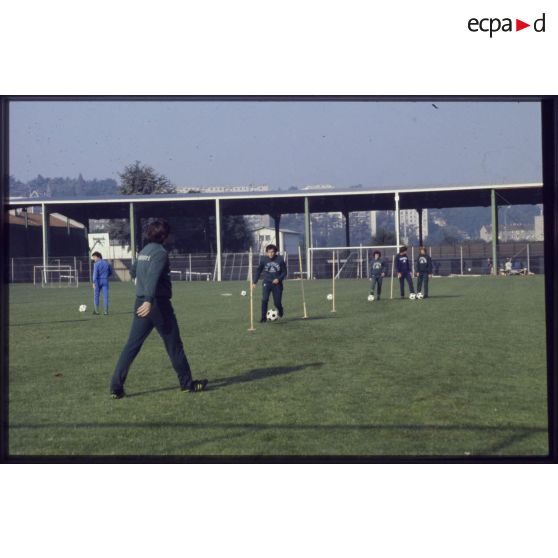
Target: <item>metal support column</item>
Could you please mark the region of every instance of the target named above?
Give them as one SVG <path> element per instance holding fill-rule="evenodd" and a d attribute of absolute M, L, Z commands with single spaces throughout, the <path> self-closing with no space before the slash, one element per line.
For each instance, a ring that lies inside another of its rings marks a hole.
<path fill-rule="evenodd" d="M 496 192 L 493 188 L 491 191 L 491 204 L 492 226 L 492 252 L 493 274 L 496 275 L 498 274 L 498 209 L 496 197 Z"/>
<path fill-rule="evenodd" d="M 280 228 L 281 214 L 273 214 L 272 216 L 274 221 L 275 233 L 275 245 L 276 243 L 278 253 L 280 253 L 281 249 L 280 236 Z"/>
<path fill-rule="evenodd" d="M 418 216 L 418 229 L 419 235 L 418 233 L 419 239 L 419 246 L 423 246 L 423 225 L 422 221 L 423 217 L 423 209 L 422 208 L 418 209 L 417 208 Z"/>
<path fill-rule="evenodd" d="M 396 240 L 397 250 L 399 249 L 400 245 L 400 226 L 399 203 L 399 194 L 397 191 L 394 198 L 395 200 L 395 226 Z"/>
<path fill-rule="evenodd" d="M 129 205 L 129 217 L 130 239 L 130 246 L 132 257 L 133 264 L 136 260 L 136 221 L 134 204 L 132 201 Z"/>
<path fill-rule="evenodd" d="M 349 247 L 350 245 L 350 212 L 348 211 L 343 211 L 343 215 L 345 222 L 345 226 L 346 246 Z"/>
<path fill-rule="evenodd" d="M 310 248 L 311 246 L 311 217 L 309 207 L 309 198 L 306 196 L 304 199 L 304 205 L 305 217 L 304 221 L 305 227 L 305 239 L 306 261 L 306 267 L 307 279 L 311 278 Z"/>
<path fill-rule="evenodd" d="M 48 265 L 49 239 L 49 214 L 45 204 L 41 204 L 42 228 L 42 244 L 43 266 L 43 273 L 44 281 L 46 284 L 47 275 L 46 268 Z"/>
<path fill-rule="evenodd" d="M 215 204 L 215 210 L 216 232 L 216 261 L 217 265 L 216 270 L 217 276 L 216 280 L 221 281 L 222 270 L 221 251 L 221 216 L 220 199 L 216 197 Z"/>

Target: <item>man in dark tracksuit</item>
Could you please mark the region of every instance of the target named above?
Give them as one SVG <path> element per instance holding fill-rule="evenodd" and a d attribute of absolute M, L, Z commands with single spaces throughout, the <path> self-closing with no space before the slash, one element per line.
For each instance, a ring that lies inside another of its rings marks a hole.
<path fill-rule="evenodd" d="M 373 256 L 374 258 L 370 265 L 370 269 L 369 274 L 371 278 L 371 290 L 369 294 L 376 295 L 377 300 L 380 300 L 382 284 L 382 280 L 385 275 L 385 271 L 386 267 L 384 262 L 381 259 L 381 251 L 374 251 Z"/>
<path fill-rule="evenodd" d="M 281 318 L 284 314 L 284 310 L 282 304 L 283 281 L 287 275 L 287 269 L 283 257 L 277 254 L 277 247 L 271 244 L 266 247 L 266 256 L 261 257 L 258 267 L 253 275 L 253 283 L 252 288 L 255 289 L 259 277 L 263 274 L 263 285 L 261 309 L 261 318 L 260 322 L 267 322 L 267 312 L 269 296 L 272 292 L 275 306 Z"/>
<path fill-rule="evenodd" d="M 132 270 L 132 274 L 136 281 L 136 298 L 132 325 L 128 340 L 117 362 L 110 386 L 112 398 L 119 399 L 125 396 L 124 385 L 131 364 L 154 327 L 163 339 L 166 349 L 178 378 L 181 390 L 195 392 L 204 390 L 208 380 L 192 380 L 191 370 L 184 351 L 175 314 L 171 302 L 172 290 L 170 278 L 170 265 L 167 253 L 163 245 L 169 234 L 169 227 L 167 221 L 159 220 L 149 224 L 147 235 L 149 242 L 139 254 L 136 265 Z"/>
<path fill-rule="evenodd" d="M 418 277 L 417 286 L 418 292 L 421 292 L 424 284 L 424 290 L 423 292 L 424 298 L 428 298 L 428 283 L 429 277 L 432 277 L 433 266 L 431 257 L 427 253 L 426 248 L 421 246 L 419 249 L 419 255 L 416 262 L 416 276 Z"/>
<path fill-rule="evenodd" d="M 410 261 L 407 255 L 407 246 L 403 246 L 399 249 L 399 253 L 395 259 L 395 265 L 400 284 L 400 294 L 402 298 L 405 296 L 404 289 L 404 283 L 406 279 L 409 287 L 410 293 L 415 293 L 413 285 L 411 269 L 410 265 Z"/>

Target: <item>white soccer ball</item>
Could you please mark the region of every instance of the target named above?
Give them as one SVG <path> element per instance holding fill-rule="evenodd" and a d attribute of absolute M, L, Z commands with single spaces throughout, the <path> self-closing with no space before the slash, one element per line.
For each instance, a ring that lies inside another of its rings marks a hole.
<path fill-rule="evenodd" d="M 82 313 L 86 311 L 87 310 L 87 306 L 84 304 L 83 304 L 79 306 L 79 312 L 83 312 Z"/>
<path fill-rule="evenodd" d="M 471 268 L 470 267 L 466 270 L 469 272 L 471 272 Z"/>
<path fill-rule="evenodd" d="M 370 302 L 375 300 L 375 299 L 374 295 L 370 294 L 369 294 L 367 298 L 368 302 L 369 300 Z"/>
<path fill-rule="evenodd" d="M 414 293 L 410 293 L 409 295 L 409 299 L 411 300 L 415 300 L 416 298 L 416 294 Z"/>
<path fill-rule="evenodd" d="M 274 321 L 278 319 L 279 315 L 277 310 L 275 309 L 271 309 L 267 311 L 267 320 L 270 321 Z"/>
<path fill-rule="evenodd" d="M 420 293 L 417 293 L 416 298 L 419 299 L 419 300 L 424 298 L 424 296 L 422 292 L 418 292 Z"/>
<path fill-rule="evenodd" d="M 240 294 L 242 295 L 240 296 L 246 296 L 247 294 L 248 293 L 244 290 L 242 290 Z"/>
<path fill-rule="evenodd" d="M 329 301 L 333 300 L 333 296 L 332 294 L 328 294 L 327 296 L 327 300 Z"/>

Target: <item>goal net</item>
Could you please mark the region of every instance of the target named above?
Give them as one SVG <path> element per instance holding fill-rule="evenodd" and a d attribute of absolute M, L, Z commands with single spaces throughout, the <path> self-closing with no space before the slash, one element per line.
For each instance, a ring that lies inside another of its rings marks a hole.
<path fill-rule="evenodd" d="M 69 265 L 52 265 L 50 266 L 33 266 L 33 283 L 35 286 L 48 287 L 79 287 L 79 279 L 77 269 Z"/>
<path fill-rule="evenodd" d="M 356 246 L 342 247 L 312 248 L 308 249 L 307 257 L 310 265 L 310 278 L 317 279 L 332 278 L 335 268 L 335 279 L 358 279 L 369 278 L 370 264 L 374 258 L 373 253 L 377 251 L 381 252 L 381 259 L 386 263 L 386 274 L 390 274 L 393 257 L 397 254 L 398 246 Z"/>

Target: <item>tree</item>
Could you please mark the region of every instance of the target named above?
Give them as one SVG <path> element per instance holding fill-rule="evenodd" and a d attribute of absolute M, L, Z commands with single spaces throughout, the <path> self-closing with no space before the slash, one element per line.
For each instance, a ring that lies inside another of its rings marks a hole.
<path fill-rule="evenodd" d="M 135 163 L 128 165 L 125 169 L 123 173 L 119 173 L 121 181 L 119 193 L 126 195 L 144 195 L 166 193 L 176 193 L 176 189 L 166 176 L 157 174 L 152 167 L 145 165 L 141 165 L 140 161 L 135 161 Z"/>
<path fill-rule="evenodd" d="M 145 195 L 165 193 L 175 193 L 176 189 L 167 177 L 156 173 L 152 167 L 146 165 L 142 165 L 141 162 L 136 160 L 133 164 L 126 166 L 123 172 L 119 174 L 121 182 L 118 192 L 125 195 Z M 118 241 L 120 245 L 130 244 L 130 232 L 129 221 L 126 219 L 117 219 L 112 221 L 109 227 L 109 231 L 110 237 Z M 141 243 L 141 238 L 137 238 L 137 242 Z"/>
<path fill-rule="evenodd" d="M 428 244 L 433 245 L 455 245 L 459 244 L 462 239 L 458 229 L 452 226 L 439 227 L 437 226 L 434 230 L 430 231 L 428 237 Z"/>
<path fill-rule="evenodd" d="M 376 229 L 376 234 L 374 238 L 374 242 L 379 246 L 391 246 L 396 244 L 396 235 L 394 231 L 386 229 L 382 227 Z"/>
<path fill-rule="evenodd" d="M 29 194 L 29 190 L 28 186 L 13 176 L 9 175 L 9 181 L 8 194 L 13 197 L 27 197 Z"/>

